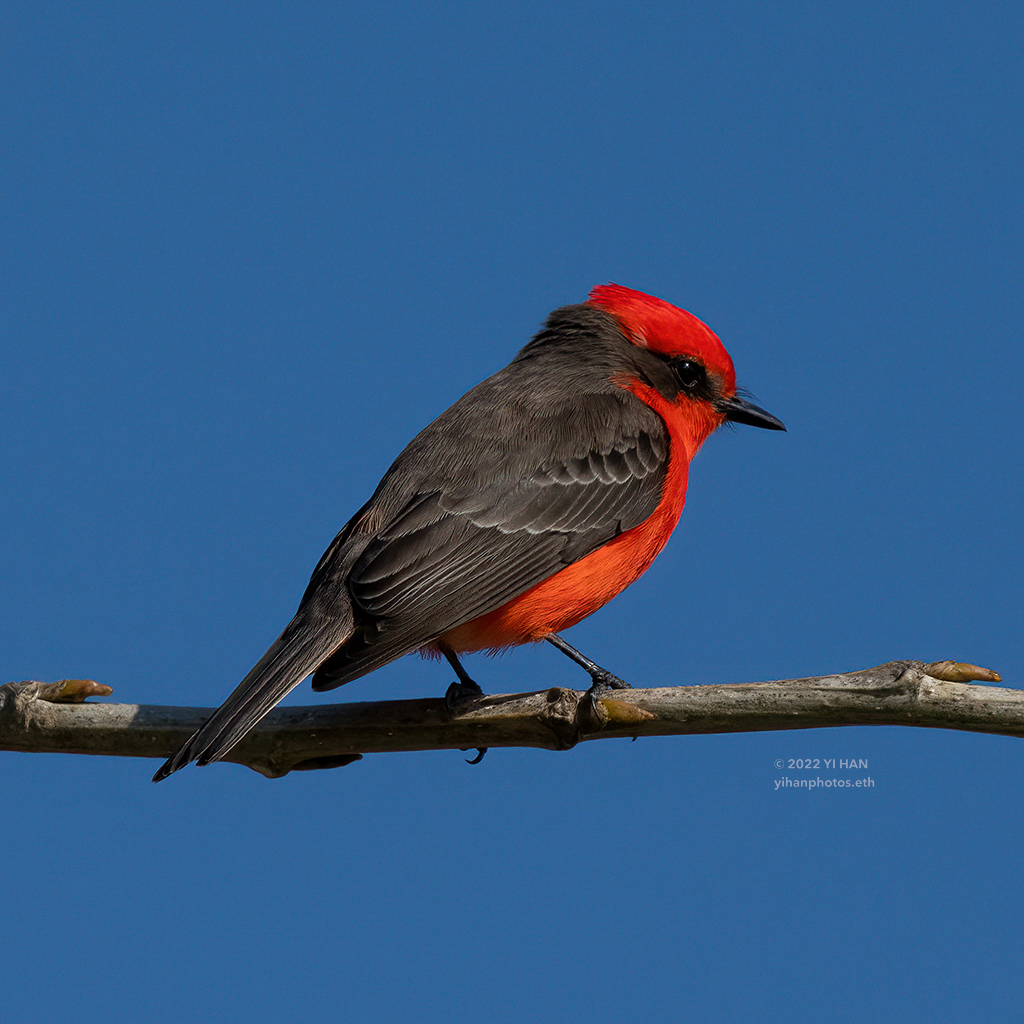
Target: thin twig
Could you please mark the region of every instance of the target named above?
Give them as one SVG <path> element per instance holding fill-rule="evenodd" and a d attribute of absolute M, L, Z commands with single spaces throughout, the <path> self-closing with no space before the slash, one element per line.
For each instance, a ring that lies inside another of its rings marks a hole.
<path fill-rule="evenodd" d="M 619 690 L 594 698 L 586 692 L 557 687 L 535 692 L 470 698 L 450 714 L 441 698 L 274 709 L 225 759 L 245 765 L 268 777 L 280 777 L 290 771 L 337 767 L 372 752 L 523 746 L 565 751 L 581 741 L 606 738 L 816 728 L 856 725 L 898 725 L 965 730 L 1024 737 L 1024 691 L 966 684 L 965 679 L 1000 680 L 997 674 L 963 663 L 899 661 L 859 672 L 773 682 Z M 53 752 L 167 758 L 212 714 L 208 708 L 90 703 L 71 703 L 110 688 L 80 679 L 53 683 L 11 683 L 0 687 L 0 749 L 28 752 Z"/>

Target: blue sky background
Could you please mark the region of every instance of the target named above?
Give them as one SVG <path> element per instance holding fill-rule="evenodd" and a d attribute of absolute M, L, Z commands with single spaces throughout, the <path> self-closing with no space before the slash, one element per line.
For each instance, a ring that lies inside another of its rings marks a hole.
<path fill-rule="evenodd" d="M 217 705 L 286 623 L 321 552 L 413 433 L 474 384 L 507 362 L 551 310 L 614 280 L 687 307 L 719 332 L 756 399 L 788 424 L 788 435 L 741 428 L 712 437 L 694 464 L 682 526 L 647 576 L 568 638 L 637 685 L 748 681 L 857 669 L 897 658 L 974 660 L 1022 687 L 1021 607 L 1022 154 L 1024 7 L 1013 3 L 3 3 L 0 7 L 0 301 L 3 311 L 0 586 L 3 679 L 95 677 L 121 702 Z M 4 985 L 5 1021 L 584 1021 L 817 1022 L 1011 1020 L 1019 1016 L 1024 746 L 1007 738 L 886 727 L 591 743 L 567 753 L 495 749 L 474 769 L 456 751 L 369 757 L 346 769 L 269 781 L 234 765 L 189 770 L 154 788 L 151 761 L 0 753 L 1 951 L 18 984 Z M 329 695 L 296 690 L 293 703 L 440 695 L 452 678 L 446 667 L 409 658 Z M 586 681 L 553 649 L 525 649 L 469 668 L 491 693 Z M 776 758 L 867 758 L 871 790 L 774 790 Z"/>

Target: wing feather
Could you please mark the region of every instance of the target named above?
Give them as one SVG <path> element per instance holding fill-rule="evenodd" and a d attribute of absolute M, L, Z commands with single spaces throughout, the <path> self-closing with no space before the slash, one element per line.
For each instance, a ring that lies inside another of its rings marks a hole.
<path fill-rule="evenodd" d="M 320 667 L 314 678 L 314 689 L 329 689 L 422 646 L 455 626 L 497 609 L 518 595 L 648 518 L 659 503 L 667 465 L 668 443 L 663 421 L 642 403 L 624 407 L 620 395 L 587 396 L 589 411 L 596 406 L 605 415 L 591 418 L 599 426 L 562 455 L 551 451 L 556 445 L 545 441 L 551 425 L 530 417 L 531 430 L 504 450 L 500 465 L 518 467 L 475 488 L 449 471 L 417 480 L 401 504 L 387 493 L 387 478 L 375 498 L 391 509 L 347 572 L 347 583 L 354 605 L 364 618 L 361 641 L 348 644 Z M 372 521 L 380 518 L 372 500 L 365 515 Z M 486 448 L 490 438 L 477 439 Z"/>

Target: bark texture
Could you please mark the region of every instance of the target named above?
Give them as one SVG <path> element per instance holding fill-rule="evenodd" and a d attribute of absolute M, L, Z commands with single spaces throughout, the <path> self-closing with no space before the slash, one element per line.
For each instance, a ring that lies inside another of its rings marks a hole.
<path fill-rule="evenodd" d="M 275 709 L 226 758 L 274 779 L 293 771 L 337 767 L 353 762 L 366 753 L 515 746 L 568 750 L 579 742 L 596 739 L 873 725 L 900 725 L 1024 736 L 1024 690 L 968 684 L 973 680 L 1000 682 L 998 674 L 965 663 L 898 661 L 862 671 L 811 678 L 769 682 L 617 690 L 595 698 L 588 693 L 559 687 L 528 693 L 476 697 L 464 702 L 451 715 L 440 698 Z M 88 680 L 63 680 L 56 683 L 23 682 L 0 685 L 0 750 L 167 758 L 212 714 L 213 709 L 84 702 L 90 696 L 110 694 L 110 689 Z"/>

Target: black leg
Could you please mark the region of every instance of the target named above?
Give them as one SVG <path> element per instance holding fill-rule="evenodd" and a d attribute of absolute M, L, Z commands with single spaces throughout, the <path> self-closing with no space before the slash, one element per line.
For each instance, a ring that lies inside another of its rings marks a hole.
<path fill-rule="evenodd" d="M 445 694 L 445 703 L 449 714 L 454 715 L 453 704 L 461 698 L 482 695 L 482 689 L 466 672 L 453 651 L 443 644 L 437 645 L 456 673 L 459 682 L 451 684 Z M 489 748 L 477 748 L 477 756 L 472 760 L 466 759 L 468 764 L 479 764 Z"/>
<path fill-rule="evenodd" d="M 618 689 L 631 688 L 628 683 L 599 666 L 569 644 L 557 634 L 550 634 L 546 638 L 552 645 L 579 665 L 591 676 L 593 683 L 590 692 L 599 693 L 609 689 Z"/>
<path fill-rule="evenodd" d="M 444 645 L 439 643 L 439 648 L 454 670 L 459 681 L 452 684 L 447 691 L 445 699 L 448 710 L 452 711 L 452 702 L 462 697 L 483 695 L 482 688 L 470 677 L 461 664 L 454 652 Z"/>

